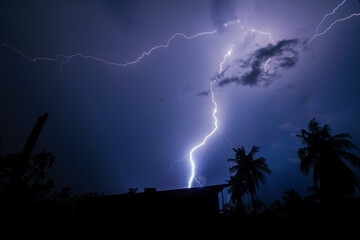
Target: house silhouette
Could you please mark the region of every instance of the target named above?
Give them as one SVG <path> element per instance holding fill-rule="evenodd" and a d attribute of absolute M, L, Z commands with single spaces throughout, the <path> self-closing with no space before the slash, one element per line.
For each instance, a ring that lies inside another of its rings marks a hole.
<path fill-rule="evenodd" d="M 174 226 L 180 226 L 196 224 L 201 225 L 205 224 L 211 221 L 219 215 L 220 209 L 219 193 L 229 185 L 223 184 L 195 188 L 177 189 L 173 190 L 157 191 L 156 188 L 145 188 L 143 193 L 132 193 L 79 198 L 75 205 L 75 215 L 85 221 L 94 223 L 108 219 L 113 219 L 112 224 L 117 224 L 128 227 L 167 228 Z"/>

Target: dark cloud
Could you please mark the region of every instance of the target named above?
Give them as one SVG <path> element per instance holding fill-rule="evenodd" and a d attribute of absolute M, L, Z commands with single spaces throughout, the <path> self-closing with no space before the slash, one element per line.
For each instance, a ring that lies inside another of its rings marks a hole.
<path fill-rule="evenodd" d="M 231 78 L 225 78 L 221 80 L 218 82 L 218 86 L 223 87 L 231 83 L 240 83 L 241 81 L 242 80 L 238 77 L 233 77 Z"/>
<path fill-rule="evenodd" d="M 204 91 L 206 90 L 200 92 L 196 95 L 199 96 L 207 96 L 205 97 L 209 96 L 210 92 L 209 90 Z"/>
<path fill-rule="evenodd" d="M 211 12 L 211 16 L 213 23 L 218 30 L 218 31 L 222 31 L 225 23 L 237 19 L 235 12 L 235 2 L 231 0 L 214 0 L 212 1 Z"/>
<path fill-rule="evenodd" d="M 296 48 L 299 42 L 298 39 L 288 39 L 277 42 L 276 45 L 270 44 L 265 47 L 258 49 L 251 53 L 248 59 L 244 60 L 238 59 L 238 67 L 242 70 L 239 72 L 246 72 L 239 75 L 228 77 L 223 78 L 218 82 L 218 86 L 223 87 L 231 83 L 238 83 L 243 85 L 247 85 L 254 86 L 260 83 L 267 85 L 271 84 L 271 81 L 281 76 L 281 70 L 289 68 L 294 67 L 298 59 L 298 51 Z M 222 73 L 222 77 L 223 77 L 225 73 Z"/>

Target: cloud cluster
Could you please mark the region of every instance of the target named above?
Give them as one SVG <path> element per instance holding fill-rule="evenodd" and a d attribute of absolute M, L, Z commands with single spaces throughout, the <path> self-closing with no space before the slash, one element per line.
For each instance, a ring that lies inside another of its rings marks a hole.
<path fill-rule="evenodd" d="M 210 93 L 210 90 L 204 90 L 200 92 L 196 95 L 200 96 L 204 96 L 208 97 Z"/>
<path fill-rule="evenodd" d="M 224 87 L 229 84 L 234 83 L 245 85 L 256 86 L 261 84 L 268 85 L 275 79 L 280 77 L 282 70 L 295 66 L 298 59 L 298 53 L 297 47 L 299 43 L 299 39 L 288 39 L 277 42 L 275 45 L 271 44 L 253 51 L 246 60 L 238 59 L 237 62 L 240 69 L 237 73 L 229 77 L 225 77 L 225 72 L 221 73 L 221 76 L 216 76 L 220 79 L 217 86 Z"/>

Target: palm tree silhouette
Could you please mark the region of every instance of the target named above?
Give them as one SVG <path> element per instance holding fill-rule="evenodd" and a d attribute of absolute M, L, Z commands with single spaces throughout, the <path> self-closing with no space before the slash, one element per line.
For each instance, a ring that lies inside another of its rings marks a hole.
<path fill-rule="evenodd" d="M 301 203 L 302 202 L 302 198 L 300 194 L 298 193 L 293 189 L 282 192 L 285 195 L 282 198 L 284 205 L 289 206 L 297 205 Z"/>
<path fill-rule="evenodd" d="M 231 199 L 239 208 L 243 205 L 245 194 L 251 195 L 253 200 L 256 195 L 256 191 L 259 187 L 259 182 L 265 184 L 265 177 L 264 173 L 271 174 L 271 171 L 266 163 L 266 159 L 264 157 L 260 157 L 256 159 L 254 159 L 255 154 L 259 152 L 260 147 L 253 146 L 251 151 L 247 155 L 243 145 L 241 148 L 233 149 L 236 154 L 234 159 L 228 159 L 228 161 L 235 164 L 229 169 L 230 173 L 235 173 L 235 175 L 230 177 L 230 179 L 228 182 L 230 186 L 229 191 L 231 194 Z"/>
<path fill-rule="evenodd" d="M 351 137 L 349 134 L 343 133 L 332 136 L 330 127 L 326 123 L 322 128 L 320 125 L 314 118 L 309 122 L 307 131 L 303 129 L 299 135 L 297 136 L 305 147 L 298 150 L 298 155 L 301 161 L 300 166 L 301 172 L 308 176 L 311 167 L 313 171 L 314 189 L 319 188 L 320 201 L 326 201 L 332 199 L 337 199 L 355 195 L 356 188 L 360 188 L 360 180 L 348 166 L 344 160 L 345 160 L 355 167 L 360 169 L 360 158 L 345 150 L 360 149 L 350 141 Z"/>

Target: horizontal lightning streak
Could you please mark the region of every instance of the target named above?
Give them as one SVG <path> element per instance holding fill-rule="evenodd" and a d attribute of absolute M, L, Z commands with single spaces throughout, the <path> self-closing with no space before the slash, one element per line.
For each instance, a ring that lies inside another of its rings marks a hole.
<path fill-rule="evenodd" d="M 327 17 L 335 13 L 346 1 L 347 0 L 343 0 L 340 4 L 335 7 L 332 12 L 326 14 L 318 25 L 315 31 L 315 34 L 311 37 L 309 41 L 306 42 L 301 48 L 308 46 L 315 38 L 321 36 L 325 34 L 336 24 L 340 22 L 345 21 L 353 17 L 360 16 L 360 12 L 358 13 L 354 13 L 343 18 L 338 19 L 333 22 L 332 23 L 330 26 L 323 31 L 319 33 L 319 29 L 322 24 Z"/>
<path fill-rule="evenodd" d="M 24 52 L 15 48 L 15 47 L 9 45 L 5 43 L 0 43 L 4 47 L 10 49 L 22 57 L 26 59 L 30 62 L 43 61 L 56 61 L 60 59 L 65 59 L 65 61 L 60 64 L 60 69 L 62 73 L 62 65 L 67 62 L 71 59 L 78 57 L 85 59 L 90 59 L 101 62 L 108 65 L 115 66 L 125 67 L 134 64 L 139 63 L 144 57 L 148 56 L 153 52 L 158 49 L 165 48 L 169 47 L 172 40 L 178 36 L 180 36 L 186 39 L 193 39 L 201 36 L 214 34 L 218 31 L 216 30 L 212 31 L 202 32 L 189 36 L 188 36 L 183 33 L 176 33 L 169 38 L 166 44 L 162 44 L 154 46 L 149 50 L 143 53 L 135 60 L 123 63 L 114 62 L 105 60 L 105 59 L 89 55 L 85 55 L 80 53 L 76 53 L 71 55 L 58 54 L 54 57 L 34 57 L 32 58 L 24 54 Z"/>
<path fill-rule="evenodd" d="M 60 64 L 60 70 L 63 74 L 63 65 L 76 57 L 84 59 L 88 59 L 96 61 L 112 66 L 125 67 L 138 63 L 147 56 L 151 55 L 155 51 L 162 48 L 168 48 L 174 38 L 178 37 L 182 37 L 185 39 L 193 39 L 201 36 L 214 34 L 218 32 L 218 30 L 211 31 L 207 31 L 194 34 L 195 35 L 188 36 L 183 33 L 178 33 L 180 32 L 174 34 L 167 40 L 166 44 L 160 44 L 153 47 L 147 51 L 143 52 L 137 59 L 123 63 L 113 61 L 109 61 L 103 58 L 98 57 L 90 55 L 86 55 L 81 53 L 75 53 L 70 55 L 60 54 L 55 55 L 55 57 L 31 57 L 27 55 L 22 51 L 16 48 L 5 43 L 0 42 L 0 45 L 11 50 L 30 62 L 45 61 L 53 61 L 64 60 Z M 265 32 L 254 29 L 246 30 L 245 35 L 249 32 L 255 32 L 263 35 L 267 35 L 272 43 L 274 43 L 270 32 Z M 224 24 L 223 27 L 227 28 L 235 24 L 239 26 L 244 30 L 246 29 L 240 22 L 240 20 L 236 20 L 234 21 L 230 21 Z"/>
<path fill-rule="evenodd" d="M 315 31 L 315 34 L 318 33 L 318 30 L 323 22 L 324 22 L 327 17 L 335 13 L 346 1 L 347 0 L 343 0 L 343 2 L 342 2 L 335 8 L 334 8 L 332 12 L 326 14 L 321 21 L 317 27 Z"/>
<path fill-rule="evenodd" d="M 122 64 L 119 65 L 125 67 L 127 67 L 126 66 L 137 63 L 141 60 L 146 56 L 150 55 L 154 50 L 161 48 L 168 48 L 170 44 L 170 43 L 175 37 L 180 36 L 181 36 L 186 39 L 192 39 L 200 36 L 207 35 L 211 35 L 217 32 L 217 30 L 213 30 L 215 31 L 208 32 L 204 32 L 198 33 L 194 35 L 190 36 L 186 36 L 185 34 L 181 33 L 176 33 L 167 41 L 166 45 L 158 45 L 150 49 L 149 51 L 145 52 L 137 59 L 133 61 Z"/>
<path fill-rule="evenodd" d="M 264 32 L 259 30 L 253 29 L 249 30 L 252 32 L 255 32 L 259 34 L 268 36 L 268 37 L 272 44 L 276 43 L 275 42 L 273 38 L 272 37 L 271 33 L 269 32 Z"/>
<path fill-rule="evenodd" d="M 337 23 L 344 21 L 346 21 L 346 20 L 356 16 L 360 16 L 360 13 L 354 13 L 346 17 L 339 19 L 338 19 L 332 23 L 329 27 L 322 32 L 314 34 L 312 38 L 305 44 L 305 46 L 310 45 L 308 44 L 314 40 L 312 39 L 316 39 L 315 38 L 325 34 Z"/>

